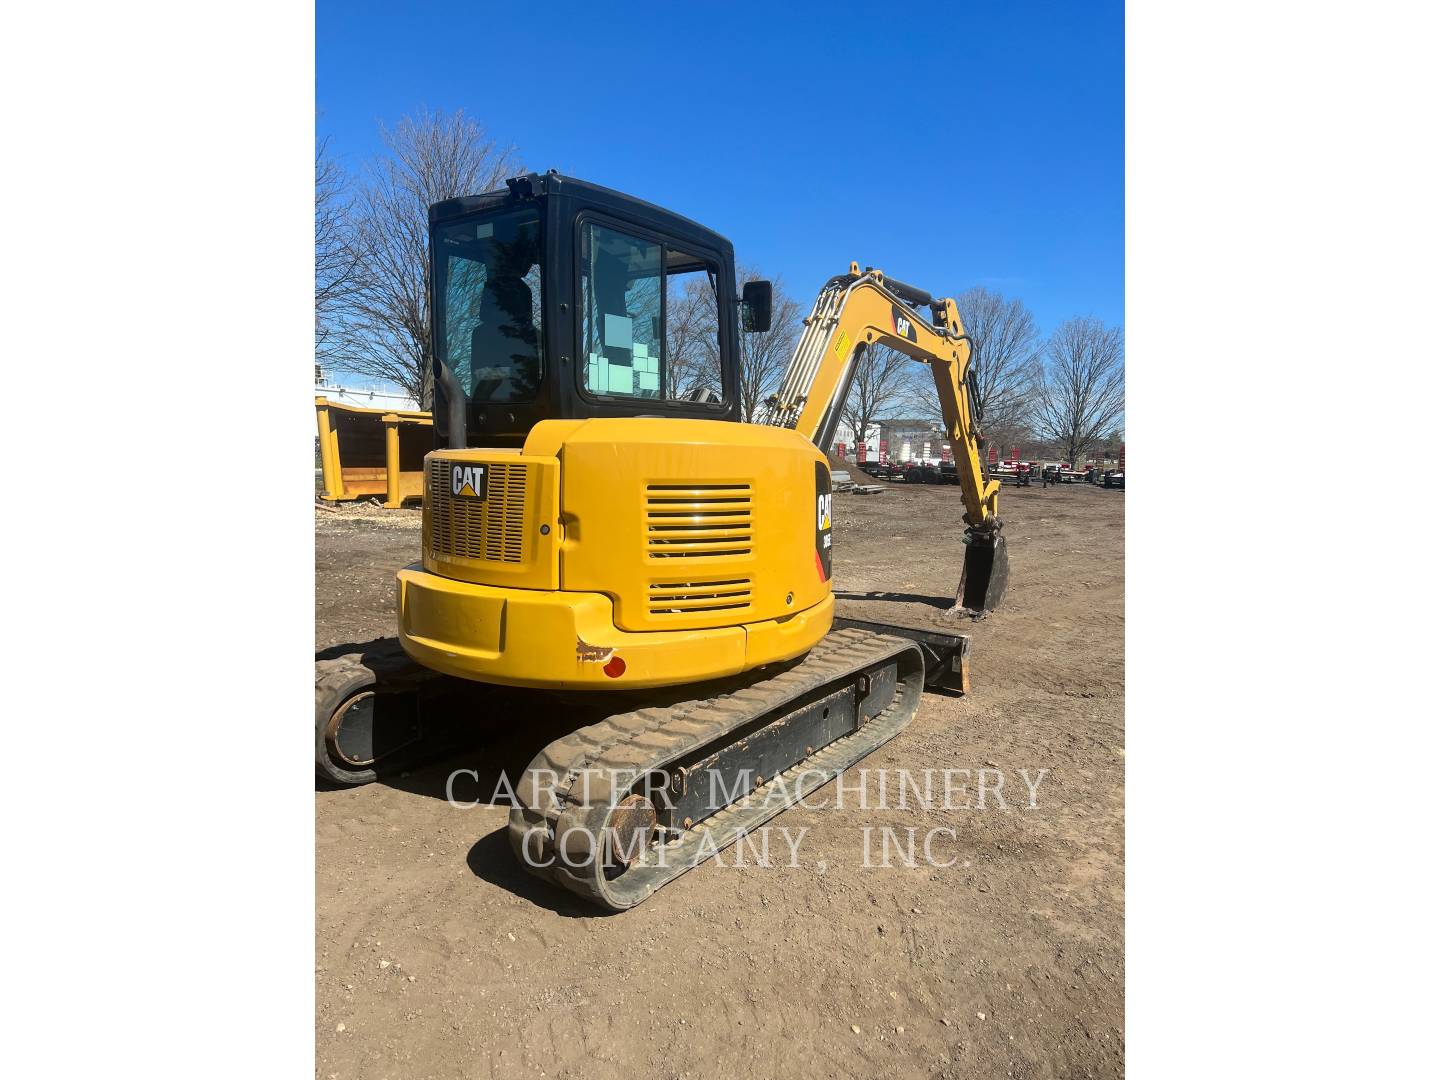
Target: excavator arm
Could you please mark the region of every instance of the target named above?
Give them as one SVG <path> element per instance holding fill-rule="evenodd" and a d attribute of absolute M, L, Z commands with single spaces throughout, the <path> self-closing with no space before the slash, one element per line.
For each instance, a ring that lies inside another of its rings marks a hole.
<path fill-rule="evenodd" d="M 976 611 L 990 611 L 999 605 L 1008 581 L 1008 564 L 998 511 L 999 481 L 987 476 L 971 365 L 976 348 L 962 326 L 954 299 L 933 299 L 928 293 L 852 263 L 849 273 L 832 278 L 820 292 L 779 389 L 767 402 L 763 422 L 799 431 L 822 449 L 831 443 L 862 350 L 878 345 L 888 346 L 931 368 L 965 506 L 965 558 L 956 605 Z"/>

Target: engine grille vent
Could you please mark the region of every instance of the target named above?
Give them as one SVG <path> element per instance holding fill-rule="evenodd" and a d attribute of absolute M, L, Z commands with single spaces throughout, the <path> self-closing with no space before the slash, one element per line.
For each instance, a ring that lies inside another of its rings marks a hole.
<path fill-rule="evenodd" d="M 453 496 L 449 483 L 451 462 L 444 459 L 431 459 L 427 475 L 430 552 L 435 556 L 512 563 L 522 563 L 527 475 L 527 467 L 523 464 L 487 463 L 487 496 L 484 500 Z"/>
<path fill-rule="evenodd" d="M 733 556 L 750 554 L 751 546 L 751 489 L 749 484 L 661 485 L 647 486 L 646 550 L 649 557 L 660 558 Z"/>
<path fill-rule="evenodd" d="M 680 615 L 743 608 L 749 606 L 751 599 L 749 578 L 724 581 L 655 583 L 649 587 L 649 612 L 653 615 Z"/>

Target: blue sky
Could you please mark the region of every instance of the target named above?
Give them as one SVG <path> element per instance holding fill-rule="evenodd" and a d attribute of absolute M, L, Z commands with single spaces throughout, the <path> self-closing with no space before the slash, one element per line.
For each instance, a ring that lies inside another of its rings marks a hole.
<path fill-rule="evenodd" d="M 1123 4 L 1117 3 L 958 2 L 911 6 L 879 4 L 552 3 L 543 5 L 319 2 L 316 9 L 318 129 L 346 165 L 354 168 L 378 150 L 377 125 L 419 108 L 465 109 L 503 143 L 516 145 L 527 167 L 561 171 L 645 198 L 696 219 L 732 240 L 739 260 L 783 279 L 806 307 L 825 280 L 855 260 L 935 292 L 950 295 L 977 283 L 1026 301 L 1044 333 L 1072 314 L 1123 324 Z"/>

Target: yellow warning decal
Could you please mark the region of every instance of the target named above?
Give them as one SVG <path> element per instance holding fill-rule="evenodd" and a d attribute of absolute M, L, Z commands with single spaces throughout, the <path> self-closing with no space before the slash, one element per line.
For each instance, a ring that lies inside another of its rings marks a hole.
<path fill-rule="evenodd" d="M 849 350 L 850 340 L 845 330 L 841 328 L 837 336 L 833 351 L 839 360 L 843 361 L 847 355 Z"/>

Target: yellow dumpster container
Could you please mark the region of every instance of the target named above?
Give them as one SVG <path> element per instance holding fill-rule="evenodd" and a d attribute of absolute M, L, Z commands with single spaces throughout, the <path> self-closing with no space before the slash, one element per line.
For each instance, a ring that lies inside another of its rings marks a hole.
<path fill-rule="evenodd" d="M 334 501 L 349 500 L 383 495 L 386 508 L 399 508 L 406 499 L 420 499 L 423 489 L 423 457 L 433 446 L 433 417 L 427 412 L 359 408 L 315 397 L 323 484 L 322 499 Z"/>

